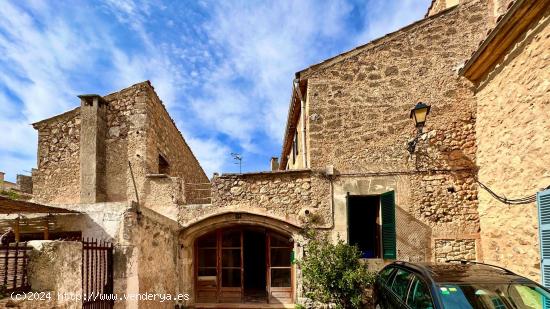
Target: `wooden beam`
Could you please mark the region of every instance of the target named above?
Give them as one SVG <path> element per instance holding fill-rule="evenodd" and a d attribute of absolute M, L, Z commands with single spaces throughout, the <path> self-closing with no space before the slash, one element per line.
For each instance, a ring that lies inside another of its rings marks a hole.
<path fill-rule="evenodd" d="M 15 219 L 14 223 L 14 227 L 15 241 L 18 242 L 20 241 L 20 220 L 19 216 Z"/>
<path fill-rule="evenodd" d="M 532 22 L 542 15 L 550 2 L 550 0 L 525 0 L 523 1 L 518 1 L 502 19 L 487 37 L 487 39 L 481 44 L 479 48 L 465 65 L 461 72 L 465 77 L 472 81 L 477 82 L 503 58 L 516 40 L 528 29 Z"/>
<path fill-rule="evenodd" d="M 43 230 L 44 236 L 44 240 L 49 240 L 49 216 L 44 219 L 44 232 Z"/>

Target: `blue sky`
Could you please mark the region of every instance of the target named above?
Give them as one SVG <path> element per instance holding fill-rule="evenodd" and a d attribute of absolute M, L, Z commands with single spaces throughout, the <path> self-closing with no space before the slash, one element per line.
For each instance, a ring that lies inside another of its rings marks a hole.
<path fill-rule="evenodd" d="M 294 73 L 324 59 L 353 48 L 422 18 L 431 0 L 341 0 L 327 1 L 311 0 L 289 1 L 176 1 L 117 0 L 91 1 L 5 1 L 0 2 L 0 127 L 0 171 L 5 171 L 7 179 L 14 180 L 16 173 L 27 174 L 36 164 L 37 135 L 29 124 L 78 106 L 78 94 L 90 93 L 107 94 L 144 80 L 150 80 L 209 176 L 214 172 L 236 172 L 238 168 L 231 159 L 230 152 L 238 152 L 243 154 L 243 171 L 267 170 L 271 156 L 279 156 Z"/>

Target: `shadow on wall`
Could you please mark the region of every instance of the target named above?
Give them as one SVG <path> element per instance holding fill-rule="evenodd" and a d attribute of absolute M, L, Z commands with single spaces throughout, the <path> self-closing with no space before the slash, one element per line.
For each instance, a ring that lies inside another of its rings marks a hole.
<path fill-rule="evenodd" d="M 400 207 L 396 205 L 396 223 L 397 245 L 397 258 L 400 260 L 404 260 L 414 262 L 429 261 L 431 257 L 430 246 L 432 232 L 431 227 L 420 221 Z"/>
<path fill-rule="evenodd" d="M 82 238 L 93 238 L 99 240 L 109 241 L 113 242 L 117 235 L 119 222 L 114 220 L 109 220 L 108 214 L 106 214 L 100 218 L 98 214 L 90 216 L 89 214 L 72 214 L 70 215 L 65 215 L 56 217 L 56 225 L 55 229 L 58 231 L 80 231 L 82 234 Z"/>

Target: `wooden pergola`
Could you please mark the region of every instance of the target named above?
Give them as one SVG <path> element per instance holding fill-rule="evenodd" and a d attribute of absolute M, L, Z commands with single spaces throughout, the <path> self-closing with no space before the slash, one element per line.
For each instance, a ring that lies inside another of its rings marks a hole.
<path fill-rule="evenodd" d="M 14 200 L 6 197 L 0 196 L 0 215 L 19 215 L 13 219 L 0 220 L 0 228 L 4 228 L 11 227 L 15 235 L 16 242 L 20 240 L 21 229 L 20 224 L 22 214 L 30 214 L 35 215 L 46 214 L 47 216 L 40 218 L 25 219 L 25 224 L 34 229 L 39 229 L 43 231 L 43 236 L 45 240 L 49 239 L 49 234 L 51 222 L 49 218 L 55 214 L 79 214 L 80 212 L 68 209 L 43 205 L 22 200 Z"/>

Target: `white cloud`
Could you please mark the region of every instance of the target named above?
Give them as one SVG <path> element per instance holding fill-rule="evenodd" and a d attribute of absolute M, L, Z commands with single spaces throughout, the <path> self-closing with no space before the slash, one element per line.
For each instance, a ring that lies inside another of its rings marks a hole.
<path fill-rule="evenodd" d="M 397 1 L 375 0 L 370 0 L 365 3 L 366 10 L 365 23 L 365 30 L 357 36 L 356 41 L 357 45 L 364 44 L 372 40 L 380 37 L 386 34 L 397 30 L 422 18 L 426 12 L 431 0 L 405 0 Z"/>
<path fill-rule="evenodd" d="M 251 162 L 257 155 L 268 157 L 272 155 L 263 145 L 279 146 L 282 137 L 294 73 L 328 56 L 327 50 L 349 48 L 344 46 L 335 47 L 332 41 L 341 41 L 363 43 L 406 24 L 423 15 L 429 0 L 382 1 L 374 0 L 366 2 L 365 31 L 358 35 L 345 28 L 352 6 L 344 0 L 321 2 L 312 0 L 260 2 L 238 1 L 197 3 L 206 13 L 206 22 L 188 22 L 184 11 L 170 12 L 161 4 L 147 0 L 105 0 L 99 6 L 85 2 L 73 6 L 57 7 L 57 3 L 34 1 L 22 3 L 3 1 L 0 13 L 0 66 L 4 72 L 0 76 L 0 85 L 23 102 L 21 106 L 14 102 L 0 89 L 0 108 L 11 112 L 0 113 L 0 129 L 6 140 L 0 148 L 0 169 L 15 170 L 14 164 L 34 164 L 34 159 L 22 159 L 36 154 L 36 132 L 27 124 L 66 111 L 78 104 L 77 94 L 90 91 L 97 92 L 97 83 L 112 92 L 148 78 L 173 115 L 187 131 L 185 137 L 209 175 L 232 165 L 227 154 L 240 147 Z M 151 28 L 159 12 L 174 14 L 160 24 L 170 23 L 171 35 L 162 38 Z M 115 31 L 125 27 L 125 34 L 133 34 L 129 43 Z M 112 20 L 98 19 L 98 13 L 111 14 Z M 222 142 L 219 135 L 229 136 L 233 140 Z"/>
<path fill-rule="evenodd" d="M 227 146 L 214 139 L 202 139 L 194 137 L 190 134 L 185 134 L 186 141 L 197 158 L 199 158 L 200 163 L 206 174 L 210 178 L 214 172 L 221 172 L 228 161 L 229 155 L 231 152 Z"/>
<path fill-rule="evenodd" d="M 255 147 L 250 144 L 255 134 L 262 133 L 272 138 L 273 142 L 279 143 L 283 133 L 292 82 L 295 72 L 303 68 L 313 61 L 319 54 L 315 41 L 319 35 L 334 37 L 344 34 L 343 20 L 351 7 L 343 1 L 334 1 L 328 4 L 324 4 L 317 1 L 300 1 L 296 2 L 275 2 L 256 4 L 248 2 L 234 2 L 220 3 L 213 7 L 213 18 L 205 25 L 206 33 L 214 45 L 219 48 L 223 54 L 223 61 L 218 65 L 219 69 L 212 72 L 208 76 L 205 87 L 208 98 L 194 101 L 192 106 L 202 120 L 216 121 L 211 123 L 218 130 L 236 138 L 246 150 L 255 151 Z"/>

